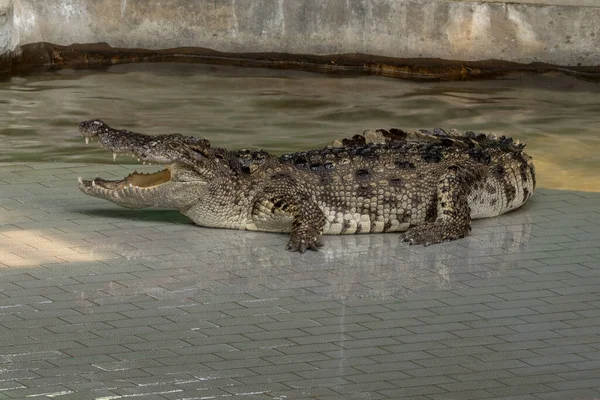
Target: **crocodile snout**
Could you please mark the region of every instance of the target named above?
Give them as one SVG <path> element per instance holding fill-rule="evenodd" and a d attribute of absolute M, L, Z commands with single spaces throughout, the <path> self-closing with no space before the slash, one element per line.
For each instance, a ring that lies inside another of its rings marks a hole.
<path fill-rule="evenodd" d="M 91 138 L 97 136 L 103 129 L 109 127 L 104 122 L 98 119 L 94 119 L 90 120 L 84 121 L 79 124 L 79 130 L 82 136 L 87 138 Z"/>

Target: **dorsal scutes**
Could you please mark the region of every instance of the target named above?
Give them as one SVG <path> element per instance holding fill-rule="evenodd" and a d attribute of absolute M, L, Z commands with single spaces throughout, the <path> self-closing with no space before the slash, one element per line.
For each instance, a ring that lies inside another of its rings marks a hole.
<path fill-rule="evenodd" d="M 393 128 L 388 130 L 382 129 L 374 130 L 365 130 L 362 135 L 356 135 L 350 138 L 334 141 L 330 146 L 335 148 L 344 147 L 361 147 L 370 144 L 383 144 L 387 143 L 394 144 L 398 144 L 408 142 L 419 142 L 443 145 L 447 147 L 472 148 L 478 149 L 491 148 L 498 148 L 509 152 L 522 150 L 525 146 L 525 144 L 503 136 L 497 136 L 492 133 L 488 135 L 482 134 L 477 134 L 471 131 L 461 132 L 455 129 L 448 131 L 436 127 L 433 131 L 424 130 L 416 131 L 405 131 Z"/>

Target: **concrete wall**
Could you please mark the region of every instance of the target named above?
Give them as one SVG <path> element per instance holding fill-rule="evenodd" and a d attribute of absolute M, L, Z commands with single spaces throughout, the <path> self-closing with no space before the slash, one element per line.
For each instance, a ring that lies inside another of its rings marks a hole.
<path fill-rule="evenodd" d="M 494 59 L 524 63 L 539 62 L 571 66 L 577 65 L 600 66 L 600 0 L 513 0 L 509 3 L 495 1 L 417 0 L 179 0 L 161 1 L 139 0 L 0 0 L 0 52 L 29 43 L 46 42 L 62 45 L 105 42 L 114 47 L 157 49 L 184 47 L 202 47 L 229 53 L 244 52 L 271 52 L 320 55 L 327 54 L 359 53 L 397 58 L 438 58 L 462 61 Z"/>
<path fill-rule="evenodd" d="M 13 39 L 13 7 L 12 0 L 0 0 L 0 72 L 1 72 L 7 69 L 10 62 L 8 53 L 14 48 Z"/>

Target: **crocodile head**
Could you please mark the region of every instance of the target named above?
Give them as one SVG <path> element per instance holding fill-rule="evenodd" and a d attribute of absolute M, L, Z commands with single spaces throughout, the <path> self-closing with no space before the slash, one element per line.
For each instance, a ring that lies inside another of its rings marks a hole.
<path fill-rule="evenodd" d="M 207 184 L 213 177 L 218 166 L 212 165 L 216 158 L 210 157 L 211 151 L 209 141 L 203 139 L 175 134 L 153 136 L 122 130 L 113 129 L 99 119 L 80 122 L 79 129 L 86 142 L 97 140 L 106 149 L 113 152 L 113 160 L 119 154 L 129 154 L 145 164 L 157 164 L 164 165 L 164 169 L 150 174 L 134 172 L 119 180 L 110 180 L 99 178 L 88 180 L 79 178 L 79 187 L 85 194 L 111 201 L 121 206 L 131 208 L 158 207 L 184 209 L 192 206 L 206 188 Z"/>

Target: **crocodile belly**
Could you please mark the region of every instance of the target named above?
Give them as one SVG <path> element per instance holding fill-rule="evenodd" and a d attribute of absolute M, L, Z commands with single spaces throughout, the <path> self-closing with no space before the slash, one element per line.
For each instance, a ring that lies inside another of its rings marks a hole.
<path fill-rule="evenodd" d="M 338 212 L 324 208 L 324 212 L 327 218 L 323 228 L 323 234 L 333 235 L 346 234 L 371 233 L 394 232 L 401 232 L 407 230 L 410 224 L 406 222 L 402 222 L 396 218 L 396 214 L 391 214 L 389 218 L 381 216 L 372 216 L 368 214 Z"/>

